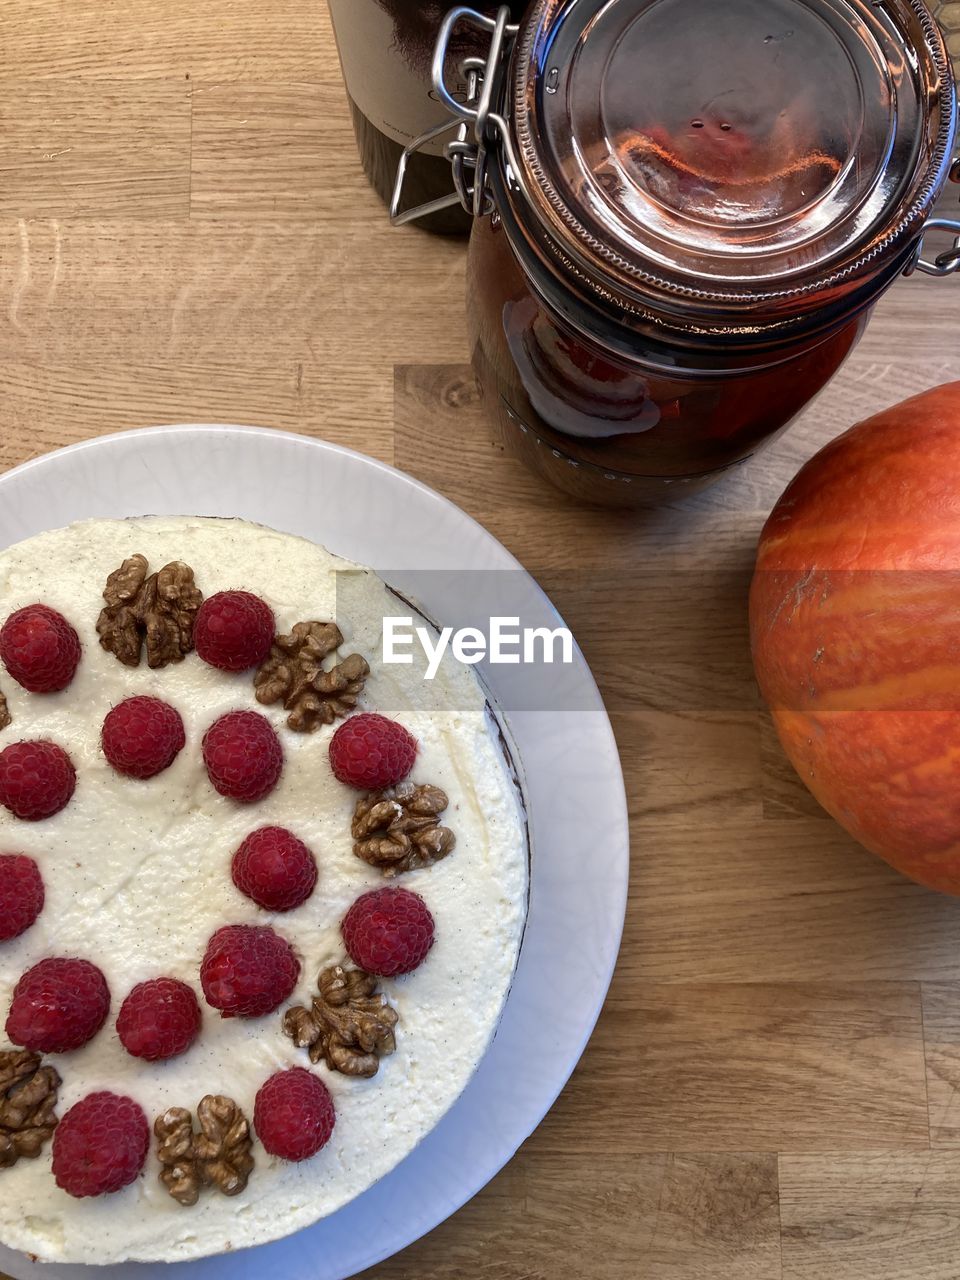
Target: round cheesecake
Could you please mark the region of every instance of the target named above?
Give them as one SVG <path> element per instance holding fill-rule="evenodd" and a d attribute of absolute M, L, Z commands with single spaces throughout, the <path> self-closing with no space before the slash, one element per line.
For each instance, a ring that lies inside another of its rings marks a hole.
<path fill-rule="evenodd" d="M 466 1086 L 496 1029 L 516 964 L 525 914 L 528 875 L 525 827 L 515 783 L 484 694 L 472 670 L 446 657 L 432 682 L 415 647 L 410 665 L 383 664 L 382 618 L 408 613 L 375 575 L 301 539 L 237 520 L 167 517 L 81 523 L 32 538 L 0 553 L 0 621 L 37 602 L 60 612 L 78 633 L 83 650 L 75 676 L 61 692 L 30 693 L 0 667 L 10 722 L 0 733 L 0 750 L 21 740 L 48 739 L 66 750 L 77 772 L 76 791 L 59 813 L 29 822 L 0 807 L 0 853 L 26 854 L 38 864 L 45 884 L 45 905 L 32 927 L 0 945 L 0 1052 L 16 1049 L 2 1029 L 20 975 L 47 957 L 78 957 L 98 966 L 110 987 L 111 1009 L 100 1031 L 79 1050 L 42 1056 L 60 1077 L 56 1111 L 60 1119 L 85 1096 L 104 1089 L 139 1103 L 150 1125 L 150 1146 L 141 1173 L 119 1192 L 79 1199 L 57 1186 L 51 1165 L 52 1144 L 0 1171 L 0 1241 L 46 1261 L 95 1263 L 184 1259 L 265 1243 L 331 1214 L 385 1175 L 433 1128 Z M 150 574 L 175 561 L 188 565 L 204 598 L 225 591 L 253 592 L 272 610 L 280 637 L 307 620 L 337 623 L 343 641 L 326 665 L 359 653 L 370 667 L 353 707 L 338 706 L 332 722 L 296 727 L 288 705 L 256 699 L 255 672 L 214 668 L 194 651 L 163 666 L 127 665 L 101 643 L 98 627 L 107 579 L 135 554 L 145 557 Z M 396 885 L 421 897 L 434 920 L 435 940 L 422 964 L 403 976 L 376 978 L 376 990 L 395 1013 L 394 1050 L 384 1052 L 366 1078 L 314 1061 L 284 1024 L 290 1008 L 310 1008 L 321 972 L 336 964 L 355 969 L 345 949 L 341 922 L 362 893 Z M 448 802 L 440 820 L 456 842 L 444 857 L 396 874 L 357 855 L 352 825 L 363 792 L 337 780 L 330 763 L 331 736 L 355 713 L 377 712 L 405 727 L 418 744 L 409 783 L 440 789 Z M 230 1098 L 250 1123 L 252 1172 L 239 1195 L 206 1185 L 193 1204 L 178 1203 L 162 1180 L 154 1123 L 173 1107 L 193 1112 L 207 1094 Z M 224 1017 L 205 1000 L 199 973 L 209 938 L 225 925 L 267 925 L 290 944 L 301 965 L 296 989 L 279 1008 L 262 1017 Z M 267 1078 L 290 1067 L 307 1068 L 328 1088 L 337 1115 L 332 1135 L 318 1153 L 297 1163 L 267 1154 L 253 1126 L 255 1097 Z M 283 768 L 275 788 L 254 804 L 219 794 L 206 771 L 200 743 L 213 721 L 236 710 L 256 711 L 270 720 L 283 748 Z M 195 991 L 203 1013 L 199 1034 L 186 1053 L 152 1063 L 126 1052 L 115 1026 L 121 1003 L 135 985 L 163 976 L 179 979 Z M 311 896 L 293 911 L 269 912 L 241 893 L 231 878 L 232 858 L 249 833 L 266 825 L 287 828 L 313 852 L 319 874 Z M 110 708 L 138 694 L 159 698 L 181 714 L 187 742 L 168 769 L 144 780 L 119 774 L 104 757 L 100 732 Z"/>

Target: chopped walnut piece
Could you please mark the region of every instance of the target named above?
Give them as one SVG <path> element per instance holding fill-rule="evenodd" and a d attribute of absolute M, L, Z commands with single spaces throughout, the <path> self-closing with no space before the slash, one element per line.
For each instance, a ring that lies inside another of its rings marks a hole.
<path fill-rule="evenodd" d="M 163 1168 L 159 1176 L 171 1196 L 184 1206 L 194 1205 L 198 1200 L 201 1182 L 193 1151 L 193 1125 L 191 1112 L 182 1108 L 172 1107 L 156 1119 L 153 1130 L 159 1141 L 158 1156 Z"/>
<path fill-rule="evenodd" d="M 58 1121 L 55 1111 L 61 1078 L 54 1068 L 41 1065 L 41 1055 L 25 1050 L 0 1051 L 0 1168 L 12 1167 L 21 1158 L 36 1158 L 52 1135 Z"/>
<path fill-rule="evenodd" d="M 124 664 L 133 667 L 139 666 L 142 645 L 146 647 L 148 665 L 154 669 L 180 660 L 192 649 L 194 620 L 204 597 L 195 584 L 193 570 L 181 562 L 171 562 L 154 574 L 147 576 L 148 562 L 142 554 L 136 554 L 128 559 L 108 577 L 103 593 L 106 606 L 99 615 L 97 629 L 102 647 L 111 652 Z"/>
<path fill-rule="evenodd" d="M 5 695 L 0 691 L 0 730 L 8 726 L 12 721 Z"/>
<path fill-rule="evenodd" d="M 376 978 L 359 969 L 347 970 L 338 965 L 322 969 L 318 979 L 319 994 L 313 998 L 310 1008 L 299 1006 L 289 1009 L 284 1017 L 283 1028 L 298 1047 L 308 1048 L 311 1061 L 315 1063 L 322 1058 L 331 1069 L 347 1075 L 369 1078 L 377 1074 L 380 1057 L 393 1053 L 396 1047 L 394 1031 L 398 1018 L 396 1010 L 388 1004 L 386 996 L 376 991 Z"/>
<path fill-rule="evenodd" d="M 245 1189 L 254 1162 L 251 1152 L 252 1141 L 248 1122 L 235 1102 L 221 1095 L 205 1095 L 196 1111 L 201 1132 L 194 1133 L 192 1115 L 187 1109 L 172 1107 L 156 1119 L 153 1129 L 159 1141 L 158 1156 L 163 1167 L 159 1177 L 171 1196 L 184 1206 L 196 1204 L 203 1186 L 212 1185 L 228 1196 L 233 1196 Z"/>
<path fill-rule="evenodd" d="M 404 782 L 395 787 L 368 795 L 357 802 L 351 829 L 354 840 L 354 853 L 363 860 L 380 868 L 387 877 L 434 864 L 452 852 L 456 842 L 454 832 L 439 824 L 439 817 L 448 805 L 448 796 L 438 787 Z"/>
<path fill-rule="evenodd" d="M 194 1140 L 195 1155 L 203 1171 L 204 1180 L 218 1188 L 224 1195 L 234 1196 L 244 1189 L 254 1164 L 249 1124 L 240 1108 L 231 1099 L 216 1095 L 206 1095 L 199 1104 L 197 1114 L 201 1132 Z"/>
<path fill-rule="evenodd" d="M 321 725 L 329 725 L 355 708 L 369 670 L 367 662 L 358 654 L 352 654 L 326 671 L 322 665 L 325 659 L 343 644 L 343 637 L 336 623 L 309 621 L 295 624 L 291 635 L 276 635 L 270 654 L 257 671 L 254 680 L 257 700 L 266 706 L 280 701 L 289 712 L 288 725 L 294 731 L 312 733 Z"/>

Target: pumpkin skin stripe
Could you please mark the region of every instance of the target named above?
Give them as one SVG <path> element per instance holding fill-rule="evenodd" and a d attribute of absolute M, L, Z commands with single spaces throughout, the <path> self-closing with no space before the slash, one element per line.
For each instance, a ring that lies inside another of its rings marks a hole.
<path fill-rule="evenodd" d="M 753 639 L 755 658 L 764 671 L 769 700 L 799 708 L 842 709 L 923 706 L 942 709 L 960 706 L 960 573 L 887 571 L 775 573 L 760 569 L 755 578 L 752 594 L 755 621 Z M 863 701 L 856 702 L 857 690 L 863 690 Z M 794 643 L 785 643 L 787 631 Z"/>
<path fill-rule="evenodd" d="M 922 884 L 960 895 L 960 383 L 954 383 L 895 406 L 833 441 L 804 467 L 776 506 L 762 534 L 750 599 L 751 639 L 757 678 L 785 752 L 816 799 L 864 846 Z"/>
<path fill-rule="evenodd" d="M 960 666 L 945 666 L 940 668 L 931 668 L 891 677 L 874 683 L 827 691 L 816 698 L 816 709 L 826 711 L 902 709 L 900 710 L 940 710 L 956 701 L 956 690 L 960 685 Z"/>

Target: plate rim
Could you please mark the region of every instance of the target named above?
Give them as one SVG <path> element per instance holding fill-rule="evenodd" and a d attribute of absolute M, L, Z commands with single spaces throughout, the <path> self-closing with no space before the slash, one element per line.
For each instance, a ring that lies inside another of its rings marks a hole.
<path fill-rule="evenodd" d="M 502 1171 L 556 1103 L 586 1049 L 604 1005 L 618 961 L 628 902 L 630 858 L 629 810 L 625 783 L 616 739 L 599 688 L 582 652 L 574 637 L 579 679 L 594 705 L 583 713 L 599 716 L 609 760 L 616 765 L 606 779 L 613 794 L 605 799 L 608 806 L 615 800 L 616 813 L 607 814 L 623 854 L 619 861 L 619 876 L 609 881 L 609 908 L 605 923 L 611 927 L 604 968 L 596 975 L 595 998 L 589 1017 L 583 1017 L 576 1046 L 567 1047 L 559 1088 L 549 1087 L 548 1096 L 524 1118 L 522 1133 L 510 1133 L 511 1152 L 492 1169 L 470 1179 L 473 1190 L 455 1193 L 455 1202 L 442 1205 L 431 1226 L 417 1227 L 403 1242 L 375 1245 L 354 1263 L 344 1278 L 374 1265 L 415 1243 L 457 1212 Z M 168 440 L 185 433 L 202 433 L 208 436 L 258 438 L 266 444 L 282 441 L 347 458 L 351 464 L 373 469 L 394 485 L 400 483 L 418 494 L 421 500 L 443 506 L 452 520 L 468 527 L 484 551 L 495 553 L 501 565 L 520 571 L 539 600 L 562 623 L 562 614 L 535 578 L 506 546 L 483 524 L 442 493 L 391 464 L 346 446 L 318 437 L 266 426 L 223 423 L 169 423 L 108 432 L 39 454 L 0 474 L 0 492 L 30 473 L 89 452 L 135 444 L 139 439 Z M 137 1274 L 155 1266 L 194 1268 L 228 1257 L 238 1261 L 247 1252 L 253 1259 L 259 1251 L 295 1238 L 307 1226 L 290 1236 L 229 1254 L 215 1254 L 182 1262 L 97 1264 L 93 1263 L 46 1263 L 47 1274 L 89 1275 L 92 1266 L 104 1274 Z M 19 1259 L 23 1255 L 0 1244 L 1 1251 Z M 401 1169 L 417 1148 L 393 1169 Z M 460 1100 L 468 1094 L 475 1075 L 468 1083 Z M 337 548 L 337 553 L 349 557 L 349 549 Z M 522 771 L 526 764 L 521 750 L 520 765 Z M 240 519 L 251 519 L 238 510 Z M 0 536 L 3 546 L 12 545 Z M 510 713 L 504 713 L 509 728 Z M 332 1221 L 336 1213 L 321 1221 Z"/>
<path fill-rule="evenodd" d="M 556 610 L 546 593 L 513 554 L 474 517 L 442 493 L 397 467 L 380 459 L 345 445 L 283 429 L 250 424 L 198 423 L 162 423 L 108 432 L 50 450 L 27 459 L 0 473 L 0 485 L 49 463 L 52 458 L 62 458 L 97 449 L 109 441 L 125 440 L 134 441 L 139 438 L 169 436 L 182 432 L 198 432 L 228 436 L 237 433 L 266 440 L 283 439 L 301 445 L 313 446 L 322 451 L 345 456 L 403 482 L 432 500 L 440 502 L 458 516 L 472 525 L 533 582 L 541 596 Z M 586 667 L 600 702 L 603 702 L 591 671 Z"/>

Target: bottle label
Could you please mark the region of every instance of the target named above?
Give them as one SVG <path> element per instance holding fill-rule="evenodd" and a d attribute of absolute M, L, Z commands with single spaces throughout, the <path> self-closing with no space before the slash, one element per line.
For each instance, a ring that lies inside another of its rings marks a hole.
<path fill-rule="evenodd" d="M 451 118 L 431 87 L 430 68 L 440 23 L 451 5 L 421 0 L 329 0 L 347 91 L 358 109 L 379 131 L 406 147 L 414 138 Z M 447 71 L 447 84 L 454 97 L 466 100 L 467 82 L 458 69 L 463 58 L 479 50 L 484 36 L 467 30 L 452 52 Z M 452 132 L 423 148 L 429 154 L 442 155 L 444 143 L 454 136 Z"/>

